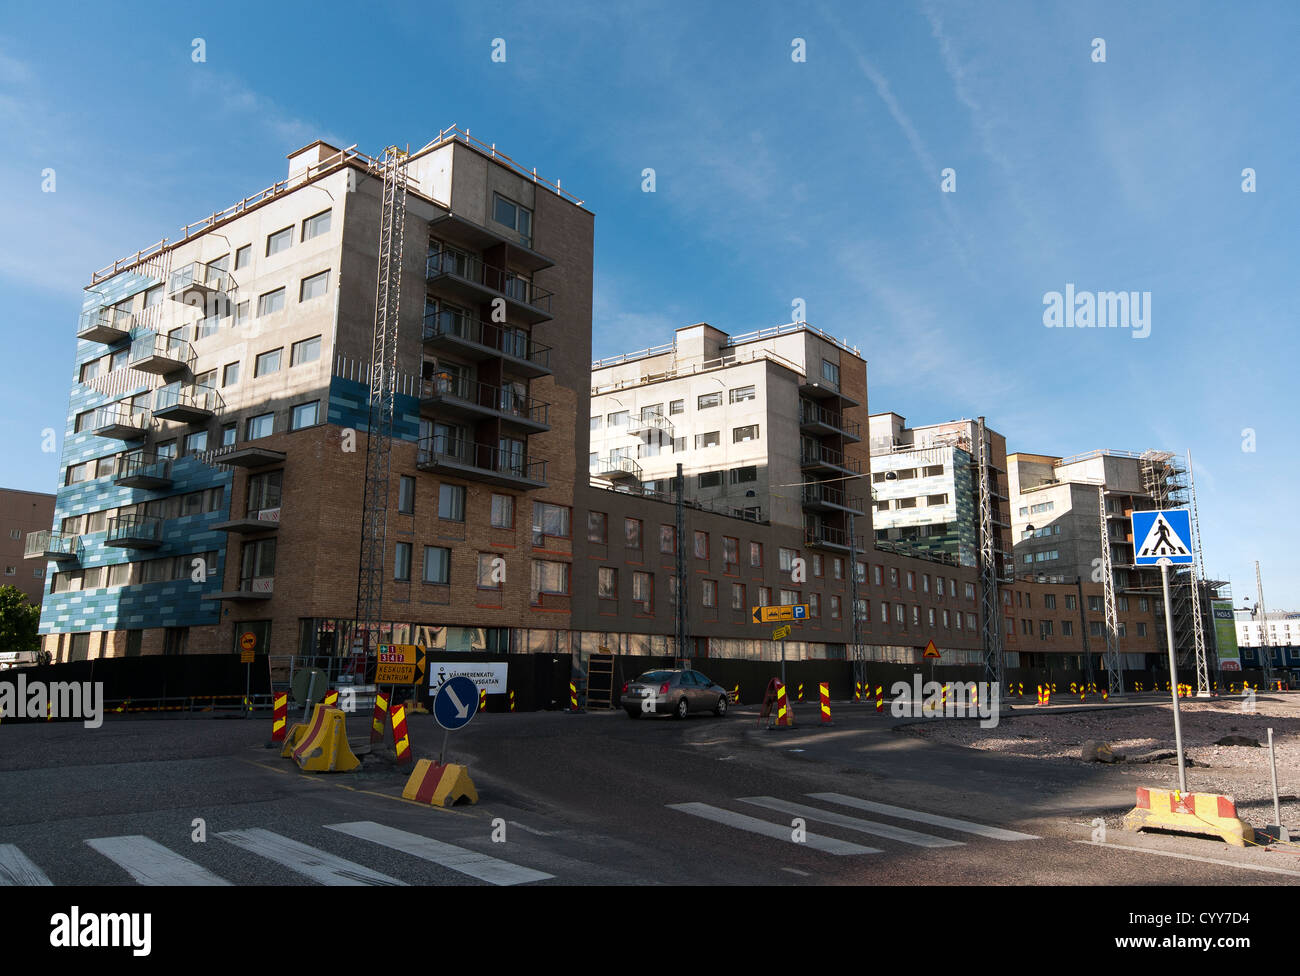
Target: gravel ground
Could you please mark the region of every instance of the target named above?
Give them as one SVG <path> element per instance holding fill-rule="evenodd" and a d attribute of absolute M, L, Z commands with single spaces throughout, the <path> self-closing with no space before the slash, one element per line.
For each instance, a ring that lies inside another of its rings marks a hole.
<path fill-rule="evenodd" d="M 1254 713 L 1242 712 L 1240 700 L 1181 702 L 1182 730 L 1187 756 L 1195 765 L 1188 769 L 1189 789 L 1199 792 L 1219 792 L 1235 796 L 1244 819 L 1257 826 L 1273 821 L 1267 730 L 1273 728 L 1282 819 L 1296 836 L 1300 823 L 1300 695 L 1259 697 Z M 1087 739 L 1106 741 L 1116 753 L 1128 756 L 1159 750 L 1174 751 L 1172 704 L 1077 712 L 1034 713 L 1032 705 L 1020 707 L 992 730 L 967 721 L 935 721 L 901 727 L 899 731 L 941 743 L 1033 759 L 1063 761 L 1085 766 L 1079 750 Z M 1151 786 L 1177 786 L 1177 770 L 1171 758 L 1167 764 L 1086 765 L 1114 770 L 1121 778 L 1138 774 Z M 1214 745 L 1215 741 L 1233 733 L 1261 742 L 1261 747 Z"/>

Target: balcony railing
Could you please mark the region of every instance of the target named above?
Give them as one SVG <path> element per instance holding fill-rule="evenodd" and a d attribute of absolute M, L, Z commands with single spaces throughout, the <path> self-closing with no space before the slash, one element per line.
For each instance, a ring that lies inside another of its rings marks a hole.
<path fill-rule="evenodd" d="M 861 474 L 863 470 L 863 464 L 861 460 L 847 457 L 843 452 L 822 445 L 810 446 L 805 444 L 801 448 L 801 467 L 831 467 L 857 474 Z"/>
<path fill-rule="evenodd" d="M 831 526 L 820 525 L 818 526 L 805 526 L 805 544 L 816 546 L 828 546 L 849 549 L 849 534 L 843 529 Z"/>
<path fill-rule="evenodd" d="M 530 364 L 539 370 L 549 373 L 550 347 L 534 342 L 524 335 L 458 312 L 442 310 L 425 315 L 422 337 L 426 343 L 445 339 L 480 346 L 483 350 Z"/>
<path fill-rule="evenodd" d="M 428 253 L 426 260 L 426 280 L 430 281 L 446 276 L 468 283 L 498 294 L 518 304 L 529 308 L 545 317 L 550 317 L 552 293 L 536 286 L 530 281 L 504 269 L 487 264 L 476 256 L 453 251 L 434 250 Z"/>
<path fill-rule="evenodd" d="M 842 433 L 856 440 L 860 440 L 860 424 L 856 422 L 845 420 L 841 413 L 827 409 L 804 399 L 800 399 L 799 410 L 799 421 L 801 427 L 825 427 Z"/>
<path fill-rule="evenodd" d="M 128 364 L 131 368 L 161 375 L 183 369 L 192 369 L 195 359 L 195 354 L 191 345 L 186 340 L 157 333 L 148 333 L 131 344 Z"/>
<path fill-rule="evenodd" d="M 210 388 L 190 385 L 182 386 L 165 386 L 159 389 L 155 395 L 154 416 L 160 419 L 191 423 L 201 422 L 210 418 L 225 408 L 224 398 L 217 391 Z"/>
<path fill-rule="evenodd" d="M 590 472 L 599 478 L 614 481 L 624 479 L 642 480 L 642 469 L 638 462 L 630 458 L 617 455 L 597 459 L 595 466 Z"/>
<path fill-rule="evenodd" d="M 432 402 L 456 403 L 472 412 L 500 413 L 523 422 L 543 427 L 548 426 L 549 404 L 520 393 L 506 387 L 498 387 L 475 381 L 464 375 L 441 374 L 421 382 L 421 399 Z"/>
<path fill-rule="evenodd" d="M 148 488 L 167 487 L 172 484 L 172 459 L 142 452 L 132 452 L 119 456 L 116 460 L 113 480 L 118 486 Z"/>
<path fill-rule="evenodd" d="M 230 290 L 231 280 L 228 273 L 200 262 L 194 262 L 172 272 L 168 279 L 167 293 L 169 297 L 180 300 L 184 294 L 194 291 L 201 291 L 211 293 L 224 293 Z"/>
<path fill-rule="evenodd" d="M 802 505 L 809 506 L 827 505 L 851 510 L 857 513 L 865 513 L 863 496 L 851 495 L 842 488 L 828 484 L 804 485 L 801 494 Z"/>
<path fill-rule="evenodd" d="M 647 414 L 631 419 L 626 426 L 626 433 L 635 436 L 643 434 L 659 432 L 666 434 L 671 437 L 675 431 L 675 426 L 667 416 L 660 412 Z"/>
<path fill-rule="evenodd" d="M 115 403 L 98 408 L 93 416 L 92 429 L 96 435 L 122 440 L 134 440 L 143 438 L 148 431 L 151 419 L 150 412 L 143 408 L 131 407 L 121 403 Z"/>
<path fill-rule="evenodd" d="M 24 558 L 35 558 L 61 560 L 77 558 L 80 541 L 80 536 L 68 535 L 50 530 L 39 530 L 27 534 L 25 541 Z"/>
<path fill-rule="evenodd" d="M 472 469 L 477 472 L 496 476 L 508 482 L 522 481 L 545 483 L 546 461 L 522 453 L 447 435 L 435 435 L 418 441 L 417 466 L 423 469 L 435 469 L 447 466 Z"/>
<path fill-rule="evenodd" d="M 274 577 L 269 576 L 261 577 L 245 577 L 240 580 L 237 588 L 233 590 L 217 592 L 209 598 L 213 599 L 236 601 L 262 601 L 271 599 L 274 591 Z"/>
<path fill-rule="evenodd" d="M 127 337 L 135 320 L 131 313 L 114 308 L 105 308 L 87 317 L 79 326 L 77 334 L 78 338 L 107 344 L 116 342 Z"/>
<path fill-rule="evenodd" d="M 117 546 L 125 548 L 155 548 L 161 544 L 163 520 L 155 516 L 139 515 L 122 515 L 108 520 L 108 529 L 105 541 L 106 545 Z"/>

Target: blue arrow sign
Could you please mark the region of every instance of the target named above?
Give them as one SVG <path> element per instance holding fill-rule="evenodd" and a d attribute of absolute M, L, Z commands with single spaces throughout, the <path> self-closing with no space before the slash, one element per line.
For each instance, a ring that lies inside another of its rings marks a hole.
<path fill-rule="evenodd" d="M 1133 512 L 1131 516 L 1135 553 L 1135 564 L 1141 566 L 1159 565 L 1162 560 L 1168 560 L 1171 565 L 1191 565 L 1194 560 L 1191 545 L 1190 509 L 1166 509 L 1157 511 Z"/>
<path fill-rule="evenodd" d="M 439 689 L 434 699 L 433 714 L 438 724 L 448 731 L 455 731 L 467 725 L 477 711 L 479 700 L 479 688 L 470 678 L 463 676 L 454 676 L 446 681 Z"/>

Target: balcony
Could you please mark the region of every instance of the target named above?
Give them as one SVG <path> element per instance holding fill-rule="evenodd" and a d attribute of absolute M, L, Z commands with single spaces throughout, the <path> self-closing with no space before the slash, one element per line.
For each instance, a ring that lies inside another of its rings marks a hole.
<path fill-rule="evenodd" d="M 171 487 L 173 483 L 172 474 L 172 459 L 141 452 L 133 452 L 117 457 L 113 478 L 114 484 L 121 487 L 155 489 Z"/>
<path fill-rule="evenodd" d="M 162 544 L 162 519 L 153 516 L 135 515 L 122 515 L 108 520 L 108 530 L 104 545 L 132 549 L 158 549 Z"/>
<path fill-rule="evenodd" d="M 534 378 L 552 373 L 549 364 L 551 348 L 532 341 L 525 336 L 494 324 L 486 323 L 465 314 L 445 310 L 425 315 L 422 341 L 431 348 L 447 350 L 474 361 L 500 357 L 509 365 L 511 372 L 522 377 Z"/>
<path fill-rule="evenodd" d="M 838 435 L 851 442 L 860 441 L 860 423 L 844 420 L 842 414 L 801 398 L 799 408 L 799 422 L 801 432 L 814 436 Z"/>
<path fill-rule="evenodd" d="M 487 303 L 500 297 L 519 319 L 534 324 L 551 319 L 552 293 L 539 288 L 531 282 L 508 271 L 482 262 L 480 258 L 458 252 L 435 250 L 428 254 L 426 260 L 426 281 L 473 304 Z"/>
<path fill-rule="evenodd" d="M 190 424 L 207 422 L 225 407 L 224 400 L 218 392 L 209 388 L 190 385 L 161 387 L 156 393 L 153 415 L 158 419 Z"/>
<path fill-rule="evenodd" d="M 639 484 L 642 479 L 642 469 L 638 462 L 630 458 L 616 455 L 611 457 L 598 458 L 590 473 L 595 477 L 613 482 L 634 482 Z"/>
<path fill-rule="evenodd" d="M 505 450 L 465 439 L 436 435 L 421 439 L 418 444 L 417 467 L 423 470 L 456 475 L 506 487 L 525 488 L 546 487 L 546 461 L 517 452 Z"/>
<path fill-rule="evenodd" d="M 230 520 L 213 526 L 213 530 L 237 533 L 241 535 L 277 531 L 280 523 L 281 507 L 277 505 L 272 507 L 249 511 L 243 518 Z"/>
<path fill-rule="evenodd" d="M 471 419 L 498 418 L 533 432 L 549 430 L 549 404 L 537 400 L 509 389 L 476 382 L 465 376 L 440 374 L 421 383 L 421 406 L 438 414 L 466 417 Z"/>
<path fill-rule="evenodd" d="M 127 338 L 134 322 L 134 318 L 130 313 L 113 308 L 107 308 L 91 314 L 80 326 L 76 336 L 80 339 L 107 344 L 112 344 Z"/>
<path fill-rule="evenodd" d="M 133 369 L 157 375 L 164 375 L 183 370 L 192 370 L 195 356 L 192 346 L 184 340 L 156 333 L 148 333 L 134 341 L 130 348 L 128 364 Z"/>
<path fill-rule="evenodd" d="M 804 508 L 815 511 L 844 511 L 859 515 L 865 514 L 865 505 L 862 496 L 848 494 L 844 489 L 831 484 L 804 485 L 801 494 L 801 502 Z"/>
<path fill-rule="evenodd" d="M 237 602 L 269 601 L 273 595 L 274 577 L 252 577 L 241 580 L 237 589 L 229 591 L 219 591 L 207 599 Z"/>
<path fill-rule="evenodd" d="M 803 470 L 811 472 L 837 474 L 861 475 L 863 471 L 863 464 L 861 460 L 847 457 L 843 452 L 818 444 L 803 444 L 801 450 L 800 465 Z"/>
<path fill-rule="evenodd" d="M 511 264 L 534 271 L 553 266 L 555 262 L 531 248 L 531 241 L 525 240 L 517 233 L 500 233 L 487 226 L 481 225 L 453 213 L 433 217 L 429 223 L 430 231 L 439 238 L 479 251 L 504 244 L 508 247 Z"/>
<path fill-rule="evenodd" d="M 676 430 L 671 420 L 661 413 L 652 413 L 630 420 L 626 427 L 626 432 L 630 435 L 635 436 L 661 433 L 672 439 Z"/>
<path fill-rule="evenodd" d="M 846 551 L 850 550 L 850 536 L 845 530 L 831 526 L 823 525 L 805 526 L 804 538 L 806 545 L 817 548 L 825 548 Z"/>
<path fill-rule="evenodd" d="M 73 561 L 79 558 L 80 536 L 74 535 L 67 535 L 49 530 L 40 530 L 27 534 L 25 541 L 24 559 L 39 558 L 43 560 Z"/>
<path fill-rule="evenodd" d="M 186 296 L 195 293 L 202 294 L 205 298 L 229 291 L 232 283 L 229 273 L 195 261 L 170 273 L 167 285 L 167 296 L 175 300 L 184 301 Z"/>
<path fill-rule="evenodd" d="M 839 384 L 824 378 L 805 377 L 799 388 L 800 396 L 820 400 L 825 400 L 837 403 L 839 407 L 850 407 L 861 406 L 860 402 L 844 394 Z"/>
<path fill-rule="evenodd" d="M 149 411 L 142 408 L 128 406 L 118 403 L 99 408 L 94 414 L 92 426 L 93 433 L 98 436 L 126 441 L 144 439 L 149 429 L 151 420 Z"/>

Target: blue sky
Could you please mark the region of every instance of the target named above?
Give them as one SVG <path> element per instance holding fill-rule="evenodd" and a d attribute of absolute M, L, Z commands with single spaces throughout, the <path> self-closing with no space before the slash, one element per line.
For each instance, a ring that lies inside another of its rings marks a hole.
<path fill-rule="evenodd" d="M 1299 533 L 1292 515 L 1300 467 L 1294 406 L 1300 85 L 1293 63 L 1299 4 L 1091 3 L 653 3 L 282 5 L 136 5 L 129 15 L 96 5 L 46 3 L 9 8 L 0 32 L 0 321 L 8 353 L 0 364 L 0 486 L 54 491 L 58 454 L 41 453 L 41 430 L 64 428 L 77 311 L 91 272 L 283 177 L 285 153 L 317 137 L 376 153 L 387 143 L 419 145 L 454 122 L 584 198 L 596 216 L 594 355 L 668 342 L 675 327 L 703 320 L 734 333 L 790 321 L 793 300 L 805 300 L 808 321 L 860 347 L 869 362 L 870 409 L 898 411 L 914 424 L 984 414 L 1013 450 L 1066 455 L 1099 448 L 1193 452 L 1207 569 L 1254 599 L 1254 559 L 1261 560 L 1269 606 L 1300 609 Z M 1150 335 L 1138 340 L 1129 329 L 1045 329 L 1043 296 L 1070 283 L 1079 291 L 1150 291 Z M 956 193 L 940 192 L 941 170 L 956 170 Z M 641 192 L 643 168 L 656 169 L 656 193 Z M 1244 168 L 1256 170 L 1257 192 L 1241 192 Z M 206 63 L 191 61 L 193 38 L 206 41 Z M 792 61 L 792 39 L 806 40 L 807 61 Z M 1105 39 L 1106 63 L 1093 62 L 1093 38 Z M 41 192 L 44 169 L 55 169 L 56 192 Z M 506 62 L 490 59 L 496 37 L 506 40 Z M 1254 430 L 1256 450 L 1243 452 L 1243 429 Z"/>

